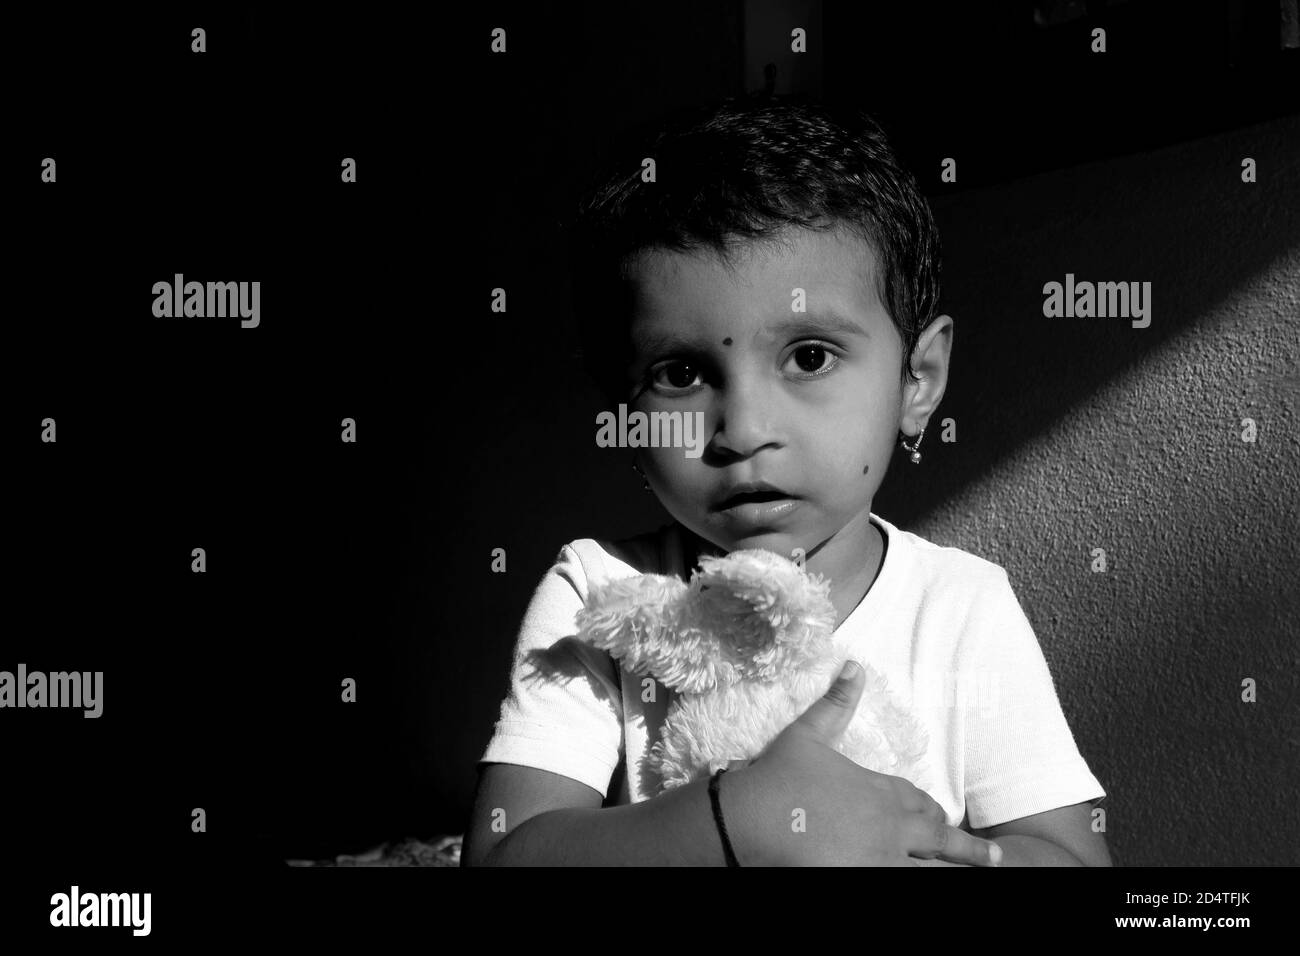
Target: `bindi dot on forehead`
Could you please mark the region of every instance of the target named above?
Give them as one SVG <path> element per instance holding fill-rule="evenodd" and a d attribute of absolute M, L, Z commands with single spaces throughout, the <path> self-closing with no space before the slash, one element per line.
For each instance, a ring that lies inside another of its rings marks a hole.
<path fill-rule="evenodd" d="M 733 341 L 731 337 L 727 337 L 723 339 L 723 344 L 727 346 L 731 346 Z"/>

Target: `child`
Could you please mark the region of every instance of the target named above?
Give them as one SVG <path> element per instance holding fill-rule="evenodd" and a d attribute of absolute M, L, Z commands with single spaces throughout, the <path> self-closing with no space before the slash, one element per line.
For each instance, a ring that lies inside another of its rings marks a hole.
<path fill-rule="evenodd" d="M 828 864 L 1110 865 L 1104 837 L 1092 831 L 1089 801 L 1105 796 L 1072 740 L 1039 645 L 1001 567 L 958 549 L 936 546 L 871 513 L 872 500 L 900 443 L 917 463 L 922 435 L 945 391 L 954 321 L 938 313 L 939 243 L 928 205 L 870 118 L 822 106 L 729 101 L 694 123 L 668 130 L 585 201 L 579 221 L 576 297 L 587 366 L 615 411 L 702 413 L 706 446 L 694 457 L 677 447 L 638 447 L 633 465 L 675 521 L 658 531 L 615 544 L 580 538 L 564 546 L 532 598 L 517 641 L 510 689 L 486 752 L 462 859 L 474 863 Z M 880 672 L 927 730 L 931 790 L 859 767 L 830 748 L 861 695 L 862 677 L 840 681 L 749 765 L 656 795 L 643 763 L 671 703 L 671 691 L 646 694 L 642 680 L 575 639 L 574 616 L 597 581 L 649 572 L 689 577 L 700 556 L 761 547 L 792 558 L 802 548 L 807 569 L 831 581 L 837 645 Z M 803 832 L 789 825 L 796 807 L 810 821 Z"/>

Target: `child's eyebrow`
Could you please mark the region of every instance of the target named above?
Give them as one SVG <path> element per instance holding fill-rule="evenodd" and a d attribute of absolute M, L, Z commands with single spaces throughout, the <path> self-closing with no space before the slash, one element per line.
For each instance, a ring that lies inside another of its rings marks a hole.
<path fill-rule="evenodd" d="M 802 314 L 785 321 L 769 325 L 765 331 L 773 337 L 848 335 L 870 338 L 869 333 L 860 325 L 837 312 L 827 310 L 822 312 Z M 684 336 L 671 332 L 640 332 L 634 335 L 634 345 L 641 354 L 653 353 L 706 351 L 713 342 L 701 336 Z"/>
<path fill-rule="evenodd" d="M 827 310 L 822 312 L 803 314 L 770 328 L 772 332 L 790 335 L 809 335 L 830 334 L 853 335 L 869 338 L 869 333 L 859 324 L 835 311 Z"/>

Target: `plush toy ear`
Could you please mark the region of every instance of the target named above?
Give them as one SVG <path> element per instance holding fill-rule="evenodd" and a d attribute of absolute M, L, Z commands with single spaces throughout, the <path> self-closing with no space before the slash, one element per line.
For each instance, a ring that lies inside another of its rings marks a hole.
<path fill-rule="evenodd" d="M 691 578 L 690 627 L 720 637 L 720 658 L 732 666 L 737 679 L 778 680 L 789 668 L 801 669 L 823 658 L 831 651 L 835 612 L 829 597 L 829 584 L 819 576 L 812 575 L 779 554 L 761 549 L 745 549 L 720 557 L 702 557 L 699 571 Z"/>
<path fill-rule="evenodd" d="M 577 639 L 607 651 L 629 671 L 636 674 L 653 673 L 658 679 L 672 655 L 675 647 L 673 636 L 680 608 L 688 590 L 685 583 L 673 576 L 647 574 L 607 582 L 590 588 L 586 605 L 576 614 Z"/>

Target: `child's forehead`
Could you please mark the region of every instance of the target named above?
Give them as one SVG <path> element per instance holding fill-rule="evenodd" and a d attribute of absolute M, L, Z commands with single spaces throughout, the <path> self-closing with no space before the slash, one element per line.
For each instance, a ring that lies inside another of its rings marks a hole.
<path fill-rule="evenodd" d="M 755 316 L 828 307 L 856 313 L 874 312 L 881 307 L 876 284 L 876 259 L 870 244 L 856 235 L 839 230 L 819 232 L 801 229 L 787 230 L 767 242 L 738 242 L 725 257 L 709 247 L 685 251 L 660 248 L 644 250 L 630 261 L 625 273 L 632 290 L 633 314 L 639 324 L 674 318 L 704 317 L 730 313 Z"/>

